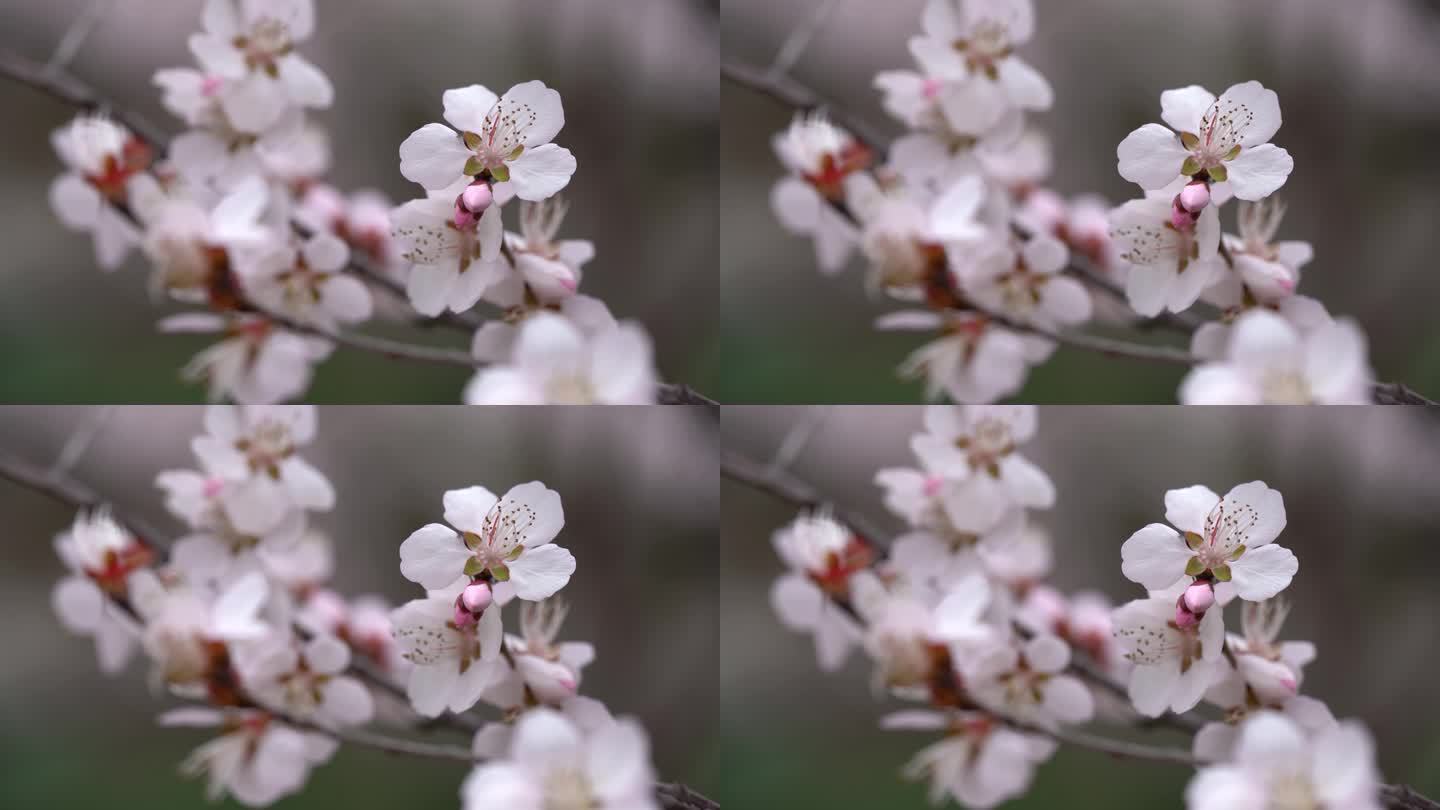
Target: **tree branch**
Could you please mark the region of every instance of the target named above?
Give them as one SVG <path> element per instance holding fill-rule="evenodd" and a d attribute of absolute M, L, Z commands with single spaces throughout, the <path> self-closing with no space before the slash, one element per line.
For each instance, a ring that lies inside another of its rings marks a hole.
<path fill-rule="evenodd" d="M 834 518 L 866 538 L 878 536 L 860 528 L 866 524 L 852 512 L 847 512 L 825 498 L 811 485 L 775 466 L 767 466 L 738 453 L 727 451 L 722 455 L 722 475 L 803 510 L 827 509 Z M 1197 767 L 1202 764 L 1188 751 L 1128 742 L 1070 729 L 1053 732 L 1034 726 L 1007 719 L 1009 724 L 1025 731 L 1047 735 L 1060 742 L 1121 758 L 1165 762 Z M 1421 795 L 1408 786 L 1383 784 L 1379 788 L 1385 810 L 1440 810 L 1440 804 Z M 1069 668 L 1099 687 L 1128 701 L 1128 691 L 1084 658 L 1074 655 Z M 1193 735 L 1205 722 L 1194 715 L 1165 714 L 1158 718 L 1140 721 L 1139 726 L 1166 725 Z M 861 618 L 847 605 L 840 605 L 858 622 Z"/>
<path fill-rule="evenodd" d="M 157 156 L 168 151 L 169 136 L 134 113 L 117 107 L 84 82 L 58 69 L 52 69 L 12 51 L 0 48 L 0 74 L 78 109 L 107 115 L 143 140 Z M 403 343 L 361 334 L 351 334 L 300 323 L 282 315 L 269 312 L 251 302 L 248 307 L 291 330 L 323 337 L 347 347 L 396 359 L 443 364 L 478 369 L 485 365 L 465 352 Z M 406 302 L 409 298 L 404 286 L 376 268 L 360 252 L 352 251 L 346 270 Z M 718 403 L 685 385 L 661 383 L 657 385 L 657 402 L 661 404 L 700 404 L 718 412 Z M 477 312 L 469 311 L 464 313 L 445 312 L 427 322 L 454 328 L 470 335 L 485 322 Z M 313 236 L 314 230 L 297 220 L 291 220 L 291 228 L 302 240 Z M 139 228 L 133 212 L 122 206 L 113 207 Z"/>
<path fill-rule="evenodd" d="M 824 110 L 831 120 L 848 130 L 856 139 L 877 154 L 883 154 L 888 148 L 889 139 L 877 133 L 842 109 L 820 97 L 807 87 L 783 74 L 728 62 L 722 64 L 722 77 L 732 83 L 768 97 L 782 105 L 800 111 Z M 1073 332 L 1062 332 L 1032 325 L 1025 325 L 967 302 L 969 308 L 1011 329 L 1037 335 L 1071 347 L 1114 357 L 1191 366 L 1201 362 L 1186 351 L 1162 346 L 1152 346 Z M 1377 404 L 1440 405 L 1401 383 L 1375 383 L 1371 396 Z M 1073 262 L 1065 271 L 1122 301 L 1128 300 L 1123 288 L 1082 262 Z M 1162 326 L 1184 334 L 1192 334 L 1200 324 L 1195 315 L 1188 311 L 1183 313 L 1168 313 L 1140 322 L 1141 326 Z M 858 224 L 858 220 L 843 202 L 831 204 L 837 212 Z M 1025 228 L 1016 228 L 1023 237 L 1029 234 Z"/>
<path fill-rule="evenodd" d="M 5 453 L 0 453 L 0 477 L 26 489 L 42 494 L 59 503 L 76 510 L 110 506 L 113 519 L 143 539 L 160 555 L 168 545 L 158 530 L 116 510 L 110 502 L 78 482 L 61 475 L 53 475 L 36 466 Z M 334 730 L 292 717 L 265 707 L 256 708 L 281 717 L 288 723 L 331 736 L 340 741 L 401 755 L 475 763 L 480 761 L 466 748 L 397 738 L 357 729 Z M 684 785 L 669 783 L 656 783 L 656 794 L 664 810 L 718 810 L 719 805 Z M 387 677 L 371 669 L 357 657 L 352 660 L 350 673 L 379 690 L 398 698 L 408 706 L 406 691 Z M 468 734 L 478 731 L 480 724 L 470 715 L 445 714 L 435 720 Z M 128 603 L 117 601 L 117 606 L 137 621 L 141 620 Z M 297 625 L 297 631 L 304 637 L 310 634 Z"/>

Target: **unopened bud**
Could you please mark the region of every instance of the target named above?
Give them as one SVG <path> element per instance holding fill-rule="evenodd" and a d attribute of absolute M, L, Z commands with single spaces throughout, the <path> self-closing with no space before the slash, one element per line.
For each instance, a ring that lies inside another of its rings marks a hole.
<path fill-rule="evenodd" d="M 467 586 L 461 594 L 461 602 L 466 609 L 475 614 L 483 613 L 493 602 L 493 593 L 489 583 L 479 582 Z"/>
<path fill-rule="evenodd" d="M 1215 595 L 1212 585 L 1208 582 L 1195 582 L 1185 591 L 1182 597 L 1185 606 L 1192 614 L 1203 615 L 1215 602 Z"/>
<path fill-rule="evenodd" d="M 1197 217 L 1182 207 L 1178 194 L 1172 202 L 1171 219 L 1172 226 L 1178 231 L 1187 232 L 1193 228 Z"/>
<path fill-rule="evenodd" d="M 1242 254 L 1235 257 L 1235 267 L 1246 287 L 1258 301 L 1265 303 L 1276 303 L 1292 295 L 1298 282 L 1298 272 L 1291 268 L 1277 261 L 1268 261 L 1259 257 Z"/>
<path fill-rule="evenodd" d="M 1293 670 L 1283 662 L 1269 660 L 1258 655 L 1237 655 L 1237 666 L 1242 676 L 1260 700 L 1269 705 L 1280 705 L 1297 694 L 1298 680 Z"/>
<path fill-rule="evenodd" d="M 456 627 L 462 628 L 476 623 L 476 617 L 461 603 L 457 601 L 454 612 L 453 621 Z"/>
<path fill-rule="evenodd" d="M 453 222 L 456 228 L 466 230 L 474 227 L 478 222 L 478 217 L 472 212 L 465 208 L 461 200 L 457 200 L 455 207 Z"/>
<path fill-rule="evenodd" d="M 1204 208 L 1208 206 L 1211 200 L 1209 185 L 1203 182 L 1192 182 L 1184 187 L 1178 196 L 1180 206 L 1191 214 L 1199 214 Z"/>
<path fill-rule="evenodd" d="M 1188 629 L 1197 626 L 1199 622 L 1199 616 L 1189 610 L 1184 603 L 1183 598 L 1177 606 L 1176 610 L 1175 623 L 1178 628 L 1183 629 Z"/>
<path fill-rule="evenodd" d="M 477 215 L 482 213 L 493 203 L 493 192 L 488 183 L 478 182 L 470 185 L 463 191 L 460 197 L 460 203 L 464 208 Z"/>

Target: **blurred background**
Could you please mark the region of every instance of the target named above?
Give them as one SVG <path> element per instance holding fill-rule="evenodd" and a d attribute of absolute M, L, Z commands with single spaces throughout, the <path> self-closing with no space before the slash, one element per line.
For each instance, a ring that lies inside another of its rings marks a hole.
<path fill-rule="evenodd" d="M 575 153 L 580 167 L 565 194 L 574 203 L 561 235 L 594 240 L 597 256 L 586 268 L 583 290 L 606 301 L 618 318 L 642 321 L 654 339 L 662 377 L 711 393 L 718 378 L 716 333 L 716 147 L 718 123 L 718 12 L 708 0 L 433 0 L 413 4 L 384 0 L 317 0 L 317 31 L 301 50 L 333 80 L 336 103 L 315 117 L 332 134 L 332 182 L 343 189 L 378 188 L 398 203 L 424 194 L 399 174 L 398 146 L 414 129 L 442 118 L 441 93 L 449 88 L 480 82 L 501 93 L 514 83 L 540 77 L 563 96 L 567 123 L 557 141 Z M 137 254 L 117 273 L 105 275 L 95 266 L 90 241 L 63 229 L 47 206 L 47 188 L 61 168 L 49 145 L 49 133 L 69 120 L 71 111 L 29 89 L 0 80 L 0 104 L 9 123 L 0 142 L 0 242 L 6 245 L 0 273 L 0 402 L 199 402 L 204 388 L 180 381 L 179 368 L 210 341 L 204 336 L 158 335 L 154 324 L 171 306 L 157 308 L 146 292 L 147 267 Z M 185 39 L 200 28 L 200 0 L 127 0 L 115 3 L 70 67 L 74 74 L 173 134 L 181 124 L 163 110 L 151 78 L 158 68 L 193 65 Z M 319 368 L 308 402 L 457 402 L 467 377 L 463 369 L 408 363 L 343 350 Z M 43 61 L 92 0 L 4 0 L 0 46 Z M 460 347 L 465 336 L 381 328 L 376 331 Z"/>
<path fill-rule="evenodd" d="M 1115 171 L 1115 146 L 1135 127 L 1158 120 L 1161 91 L 1194 83 L 1219 91 L 1253 78 L 1278 92 L 1285 121 L 1275 141 L 1293 154 L 1296 168 L 1280 194 L 1292 203 L 1280 238 L 1309 240 L 1317 258 L 1303 272 L 1300 291 L 1363 323 L 1379 379 L 1405 382 L 1432 397 L 1440 396 L 1440 325 L 1429 312 L 1440 291 L 1433 258 L 1437 244 L 1433 223 L 1440 214 L 1440 159 L 1431 145 L 1440 133 L 1440 4 L 1432 0 L 1215 0 L 1201 4 L 1179 0 L 1036 0 L 1037 34 L 1019 53 L 1048 77 L 1056 93 L 1055 108 L 1031 120 L 1051 137 L 1054 150 L 1053 187 L 1066 195 L 1097 192 L 1117 204 L 1139 193 Z M 915 334 L 876 332 L 873 317 L 899 307 L 864 293 L 859 260 L 840 276 L 826 279 L 817 272 L 810 240 L 785 234 L 770 211 L 768 190 L 781 175 L 769 138 L 788 124 L 793 113 L 747 89 L 725 84 L 721 93 L 722 385 L 718 395 L 725 402 L 916 402 L 923 396 L 919 384 L 899 381 L 894 369 L 920 342 Z M 878 14 L 874 3 L 841 0 L 790 75 L 886 134 L 901 130 L 883 111 L 871 82 L 878 70 L 914 67 L 905 42 L 919 31 L 923 0 L 889 0 Z M 1112 359 L 1064 348 L 1034 372 L 1016 402 L 1174 402 L 1183 369 Z M 724 61 L 767 67 L 789 33 L 803 23 L 823 0 L 725 0 L 721 34 Z"/>
<path fill-rule="evenodd" d="M 399 574 L 397 547 L 414 528 L 440 519 L 443 491 L 479 483 L 501 493 L 514 484 L 539 478 L 562 495 L 567 524 L 557 540 L 577 557 L 578 571 L 563 593 L 573 608 L 561 638 L 593 641 L 598 658 L 586 671 L 583 693 L 602 699 L 615 713 L 638 716 L 651 735 L 656 765 L 663 777 L 709 793 L 719 788 L 712 749 L 718 699 L 717 428 L 713 419 L 690 409 L 656 408 L 321 408 L 318 438 L 303 454 L 332 479 L 339 496 L 335 512 L 313 516 L 312 524 L 332 535 L 338 552 L 334 587 L 349 596 L 377 592 L 396 602 L 423 595 Z M 50 589 L 63 573 L 50 539 L 73 521 L 73 511 L 0 479 L 0 514 L 6 515 L 6 562 L 0 569 L 0 649 L 0 808 L 121 806 L 173 810 L 203 807 L 203 783 L 184 779 L 176 772 L 183 757 L 208 738 L 204 731 L 156 729 L 155 716 L 173 702 L 148 692 L 141 660 L 113 680 L 99 674 L 91 641 L 65 634 L 50 608 Z M 199 407 L 125 407 L 114 409 L 70 475 L 113 501 L 117 509 L 178 535 L 182 527 L 165 512 L 154 479 L 160 470 L 195 467 L 187 442 L 202 430 Z M 403 758 L 347 747 L 329 765 L 316 769 L 304 793 L 274 805 L 278 808 L 456 807 L 464 768 L 452 763 Z M 99 408 L 0 407 L 0 451 L 48 468 L 73 433 L 95 422 Z"/>
<path fill-rule="evenodd" d="M 1055 565 L 1051 582 L 1064 592 L 1098 589 L 1117 602 L 1144 595 L 1120 572 L 1119 545 L 1139 527 L 1164 519 L 1164 491 L 1203 482 L 1221 494 L 1236 484 L 1260 478 L 1283 494 L 1289 523 L 1278 541 L 1298 554 L 1301 569 L 1286 593 L 1295 606 L 1282 638 L 1315 641 L 1320 655 L 1306 670 L 1302 692 L 1326 701 L 1337 716 L 1362 718 L 1376 736 L 1381 769 L 1389 782 L 1407 782 L 1433 798 L 1440 793 L 1440 732 L 1436 728 L 1436 620 L 1440 599 L 1433 579 L 1440 566 L 1440 515 L 1435 482 L 1440 479 L 1440 419 L 1419 409 L 1376 407 L 1319 409 L 1130 407 L 1041 408 L 1038 435 L 1022 451 L 1051 475 L 1059 494 L 1054 510 L 1032 514 L 1053 538 Z M 858 652 L 837 675 L 820 672 L 810 638 L 784 630 L 769 607 L 768 588 L 783 571 L 770 543 L 771 533 L 795 517 L 795 511 L 769 496 L 722 478 L 722 668 L 720 730 L 724 806 L 908 810 L 926 807 L 924 787 L 902 781 L 900 768 L 934 736 L 878 730 L 879 717 L 901 704 L 871 698 L 869 665 Z M 900 528 L 884 509 L 873 476 L 878 468 L 913 464 L 907 438 L 922 428 L 920 407 L 823 408 L 818 428 L 790 470 L 832 500 L 884 527 Z M 1180 807 L 1189 771 L 1178 767 L 1117 760 L 1088 751 L 1064 750 L 1039 770 L 1031 792 L 1006 808 L 1102 807 L 1121 810 Z M 793 426 L 816 415 L 805 407 L 725 407 L 721 434 L 724 450 L 768 461 Z M 1177 734 L 1156 731 L 1150 739 L 1183 745 Z"/>

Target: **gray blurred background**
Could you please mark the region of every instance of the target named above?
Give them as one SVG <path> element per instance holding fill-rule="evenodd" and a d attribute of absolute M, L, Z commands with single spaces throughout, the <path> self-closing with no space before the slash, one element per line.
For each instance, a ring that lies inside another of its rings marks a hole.
<path fill-rule="evenodd" d="M 304 454 L 332 479 L 339 496 L 337 509 L 312 521 L 335 539 L 338 562 L 333 585 L 345 594 L 380 593 L 397 602 L 423 595 L 399 574 L 397 546 L 413 529 L 440 519 L 443 491 L 478 483 L 502 493 L 512 485 L 538 478 L 561 494 L 567 523 L 557 540 L 577 557 L 578 571 L 563 593 L 573 607 L 562 638 L 595 642 L 598 658 L 586 671 L 582 692 L 603 700 L 615 713 L 639 716 L 649 731 L 662 777 L 711 792 L 718 787 L 712 748 L 718 698 L 717 425 L 694 408 L 454 408 L 321 408 L 318 438 Z M 153 719 L 169 702 L 148 693 L 140 660 L 122 676 L 107 680 L 97 669 L 92 642 L 65 634 L 50 609 L 49 590 L 63 573 L 50 539 L 70 524 L 74 513 L 41 496 L 0 479 L 0 514 L 6 515 L 6 561 L 0 569 L 0 649 L 0 808 L 144 807 L 164 810 L 203 807 L 203 786 L 176 773 L 182 757 L 208 737 L 205 732 L 156 729 Z M 115 409 L 72 476 L 112 499 L 116 507 L 176 534 L 183 528 L 165 512 L 153 479 L 163 469 L 195 467 L 187 443 L 201 428 L 199 407 L 128 407 Z M 464 767 L 345 748 L 330 765 L 316 769 L 304 794 L 275 805 L 279 808 L 457 807 Z M 94 420 L 97 408 L 0 407 L 0 450 L 48 467 L 77 427 Z"/>
<path fill-rule="evenodd" d="M 1302 692 L 1326 701 L 1338 717 L 1361 717 L 1376 735 L 1382 771 L 1391 782 L 1408 782 L 1431 797 L 1440 794 L 1440 732 L 1436 728 L 1437 615 L 1440 600 L 1434 581 L 1440 566 L 1440 418 L 1415 408 L 1316 408 L 1042 407 L 1038 435 L 1023 451 L 1051 475 L 1059 494 L 1054 510 L 1034 514 L 1055 540 L 1055 586 L 1067 592 L 1098 589 L 1117 602 L 1144 595 L 1120 574 L 1119 546 L 1135 529 L 1164 519 L 1164 491 L 1201 482 L 1220 492 L 1257 477 L 1283 493 L 1289 523 L 1277 541 L 1297 553 L 1301 569 L 1286 593 L 1295 606 L 1282 638 L 1317 642 L 1319 657 L 1306 670 Z M 922 787 L 901 781 L 900 768 L 934 736 L 878 730 L 881 714 L 902 704 L 871 699 L 869 666 L 858 653 L 843 672 L 828 676 L 818 669 L 811 640 L 783 629 L 769 606 L 768 589 L 783 570 L 771 547 L 770 534 L 795 516 L 795 510 L 739 484 L 722 480 L 722 600 L 721 761 L 728 776 L 720 802 L 735 807 L 809 807 L 902 810 L 926 807 Z M 912 464 L 907 437 L 921 428 L 921 408 L 895 407 L 832 407 L 791 470 L 822 493 L 884 527 L 900 527 L 884 509 L 872 475 L 881 467 Z M 1065 750 L 1041 769 L 1029 795 L 1006 808 L 1102 807 L 1123 810 L 1180 807 L 1188 772 L 1183 768 L 1115 760 L 1087 751 Z M 726 406 L 721 431 L 723 448 L 766 461 L 809 408 Z M 1170 732 L 1156 732 L 1152 740 L 1184 744 Z M 1226 619 L 1238 629 L 1234 607 Z"/>
<path fill-rule="evenodd" d="M 1275 140 L 1295 157 L 1295 170 L 1280 194 L 1292 203 L 1280 238 L 1312 241 L 1317 257 L 1303 272 L 1300 290 L 1361 321 L 1371 340 L 1377 375 L 1440 397 L 1440 328 L 1430 312 L 1440 292 L 1434 223 L 1440 215 L 1440 160 L 1432 145 L 1440 134 L 1440 4 L 1431 0 L 1211 0 L 1036 0 L 1037 34 L 1019 53 L 1049 77 L 1057 95 L 1054 109 L 1031 119 L 1053 139 L 1055 162 L 1052 185 L 1065 195 L 1096 191 L 1116 204 L 1139 194 L 1115 172 L 1115 147 L 1133 128 L 1158 119 L 1161 91 L 1197 82 L 1218 93 L 1232 84 L 1255 78 L 1279 93 L 1284 123 Z M 788 123 L 792 113 L 742 87 L 722 86 L 721 176 L 722 402 L 915 402 L 923 396 L 919 384 L 899 382 L 893 368 L 920 343 L 918 334 L 879 333 L 870 326 L 876 314 L 900 308 L 864 293 L 859 262 L 838 278 L 821 278 L 808 240 L 784 233 L 769 210 L 768 189 L 782 174 L 768 140 Z M 870 84 L 878 70 L 913 67 L 905 42 L 918 31 L 923 0 L 842 0 L 791 75 L 885 133 L 899 133 Z M 1183 370 L 1063 350 L 1036 371 L 1016 402 L 1172 402 Z M 724 59 L 763 67 L 821 0 L 725 0 L 721 35 Z"/>
<path fill-rule="evenodd" d="M 300 48 L 334 81 L 335 105 L 316 116 L 333 134 L 333 182 L 342 189 L 379 188 L 398 202 L 424 194 L 399 174 L 398 146 L 415 128 L 441 119 L 443 90 L 478 82 L 498 91 L 536 77 L 562 92 L 567 122 L 557 141 L 574 152 L 580 166 L 565 194 L 574 202 L 562 235 L 594 240 L 598 256 L 587 267 L 583 290 L 606 301 L 617 317 L 641 320 L 654 338 L 661 375 L 707 392 L 716 387 L 716 147 L 718 123 L 718 12 L 706 0 L 422 0 L 318 0 L 316 34 Z M 6 245 L 0 267 L 0 402 L 203 402 L 203 388 L 179 380 L 182 364 L 209 342 L 207 337 L 158 335 L 154 327 L 161 313 L 146 296 L 144 261 L 137 256 L 111 276 L 96 269 L 89 241 L 63 229 L 49 210 L 45 191 L 60 170 L 48 134 L 69 119 L 70 111 L 29 89 L 0 80 L 0 103 L 8 123 L 0 141 L 0 242 Z M 193 65 L 185 39 L 199 28 L 200 0 L 114 0 L 109 16 L 86 42 L 71 70 L 121 105 L 178 134 L 179 122 L 164 112 L 150 78 L 158 68 Z M 457 402 L 466 377 L 463 369 L 403 363 L 343 350 L 319 369 L 309 402 Z M 90 0 L 5 0 L 0 5 L 0 45 L 43 61 Z M 389 331 L 417 342 L 465 343 L 465 336 L 403 329 Z"/>

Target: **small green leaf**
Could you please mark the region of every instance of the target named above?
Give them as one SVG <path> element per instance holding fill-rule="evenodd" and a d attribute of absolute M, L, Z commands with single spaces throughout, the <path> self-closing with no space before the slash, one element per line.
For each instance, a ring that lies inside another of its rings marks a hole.
<path fill-rule="evenodd" d="M 513 161 L 519 158 L 524 153 L 525 149 L 525 145 L 519 145 L 513 150 L 507 158 L 507 161 Z"/>
<path fill-rule="evenodd" d="M 472 532 L 464 532 L 462 535 L 462 540 L 469 549 L 474 550 L 480 545 L 482 538 L 478 535 Z"/>
<path fill-rule="evenodd" d="M 1237 547 L 1228 558 L 1232 561 L 1238 560 L 1246 551 L 1246 546 L 1242 544 Z"/>
<path fill-rule="evenodd" d="M 525 546 L 521 545 L 512 550 L 505 558 L 507 562 L 513 562 L 521 556 L 525 550 Z"/>
<path fill-rule="evenodd" d="M 1181 173 L 1186 176 L 1192 176 L 1196 174 L 1201 170 L 1198 161 L 1193 157 L 1187 157 L 1181 167 Z"/>
<path fill-rule="evenodd" d="M 485 169 L 479 158 L 471 156 L 466 162 L 464 166 L 463 173 L 468 176 L 475 176 L 481 173 Z"/>
<path fill-rule="evenodd" d="M 461 133 L 463 141 L 466 147 L 472 151 L 475 151 L 481 143 L 481 139 L 479 135 L 470 131 L 466 131 Z"/>
<path fill-rule="evenodd" d="M 1187 531 L 1185 534 L 1185 540 L 1188 547 L 1193 550 L 1198 549 L 1205 539 L 1200 535 L 1196 533 Z"/>
<path fill-rule="evenodd" d="M 466 576 L 475 577 L 485 570 L 484 565 L 476 558 L 472 557 L 466 561 L 463 572 Z"/>
<path fill-rule="evenodd" d="M 1242 149 L 1241 145 L 1237 144 L 1225 155 L 1224 160 L 1233 160 L 1240 155 Z"/>
<path fill-rule="evenodd" d="M 507 582 L 510 578 L 509 568 L 504 565 L 495 565 L 490 570 L 491 574 L 496 582 Z"/>
<path fill-rule="evenodd" d="M 1231 579 L 1231 571 L 1228 565 L 1222 565 L 1211 569 L 1215 579 L 1221 582 L 1229 582 Z"/>
<path fill-rule="evenodd" d="M 1210 178 L 1212 181 L 1217 183 L 1224 182 L 1228 179 L 1228 171 L 1226 167 L 1222 166 L 1213 167 L 1209 172 Z"/>
<path fill-rule="evenodd" d="M 1197 557 L 1192 557 L 1188 562 L 1185 571 L 1185 575 L 1190 576 L 1197 576 L 1206 570 L 1205 564 Z"/>
<path fill-rule="evenodd" d="M 498 182 L 507 182 L 510 178 L 508 166 L 501 164 L 490 171 L 491 176 Z"/>
<path fill-rule="evenodd" d="M 1181 132 L 1180 137 L 1182 145 L 1186 150 L 1194 150 L 1200 141 L 1197 135 L 1189 132 Z"/>

